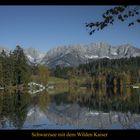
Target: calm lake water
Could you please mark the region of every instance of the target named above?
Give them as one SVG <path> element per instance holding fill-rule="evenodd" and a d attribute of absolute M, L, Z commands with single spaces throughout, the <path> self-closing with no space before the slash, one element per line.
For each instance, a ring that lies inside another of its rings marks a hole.
<path fill-rule="evenodd" d="M 0 90 L 0 129 L 59 129 L 140 129 L 140 89 L 126 88 L 112 89 L 114 88 L 102 89 L 95 89 L 89 90 L 85 88 L 81 88 L 75 89 L 74 88 L 67 91 L 44 91 L 39 93 L 33 94 L 26 92 L 16 91 L 11 93 L 6 91 Z"/>

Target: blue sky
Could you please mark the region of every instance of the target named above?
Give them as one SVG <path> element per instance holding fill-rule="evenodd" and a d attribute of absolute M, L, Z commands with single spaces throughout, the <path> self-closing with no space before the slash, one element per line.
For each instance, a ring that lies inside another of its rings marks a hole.
<path fill-rule="evenodd" d="M 25 48 L 32 47 L 40 49 L 42 51 L 46 51 L 53 47 L 61 46 L 63 45 L 67 46 L 73 44 L 86 44 L 102 42 L 106 42 L 113 45 L 118 45 L 128 43 L 133 45 L 136 47 L 140 47 L 140 25 L 138 24 L 132 27 L 128 27 L 126 23 L 116 22 L 115 25 L 108 27 L 101 31 L 97 32 L 91 36 L 88 35 L 88 32 L 85 27 L 85 23 L 87 22 L 99 20 L 102 18 L 102 13 L 111 6 L 0 6 L 0 46 L 11 48 L 15 48 L 16 45 L 20 45 Z"/>

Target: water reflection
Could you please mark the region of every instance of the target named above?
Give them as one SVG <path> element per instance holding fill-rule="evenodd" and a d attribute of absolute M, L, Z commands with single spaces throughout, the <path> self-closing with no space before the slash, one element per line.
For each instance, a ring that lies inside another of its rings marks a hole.
<path fill-rule="evenodd" d="M 118 88 L 105 88 L 99 89 L 95 88 L 91 89 L 83 88 L 75 88 L 77 89 L 72 88 L 64 92 L 51 94 L 51 92 L 45 91 L 41 93 L 33 94 L 32 95 L 24 91 L 15 90 L 14 92 L 4 91 L 0 90 L 0 129 L 140 129 L 140 89 L 135 89 L 123 87 Z"/>
<path fill-rule="evenodd" d="M 53 109 L 60 115 L 52 119 L 54 120 L 60 124 L 68 124 L 73 125 L 79 128 L 100 128 L 98 129 L 107 128 L 112 129 L 114 128 L 121 129 L 140 128 L 140 123 L 139 125 L 140 119 L 140 92 L 139 90 L 129 88 L 117 89 L 107 88 L 109 89 L 98 89 L 86 90 L 88 89 L 82 90 L 84 89 L 80 90 L 79 89 L 75 90 L 70 89 L 69 93 L 64 93 L 55 95 L 53 98 L 57 104 L 53 105 Z"/>
<path fill-rule="evenodd" d="M 1 91 L 0 96 L 0 128 L 6 128 L 8 127 L 20 129 L 22 128 L 24 123 L 26 119 L 26 116 L 28 111 L 27 109 L 29 105 L 30 95 L 26 93 L 22 93 L 21 91 L 17 90 L 16 90 L 13 92 Z"/>

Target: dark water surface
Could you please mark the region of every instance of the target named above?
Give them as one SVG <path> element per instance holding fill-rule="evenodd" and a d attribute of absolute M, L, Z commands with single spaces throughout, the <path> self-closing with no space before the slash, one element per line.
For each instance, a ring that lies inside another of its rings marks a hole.
<path fill-rule="evenodd" d="M 95 89 L 89 90 L 85 88 L 79 88 L 77 89 L 69 89 L 69 91 L 58 92 L 50 91 L 44 91 L 39 93 L 33 94 L 26 92 L 17 91 L 13 92 L 7 92 L 0 89 L 0 129 L 140 129 L 140 89 L 126 88 L 116 89 L 112 88 L 104 89 Z"/>

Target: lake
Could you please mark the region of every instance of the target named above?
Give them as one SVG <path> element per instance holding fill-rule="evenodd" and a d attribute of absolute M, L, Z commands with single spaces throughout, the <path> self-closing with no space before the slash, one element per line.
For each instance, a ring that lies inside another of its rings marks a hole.
<path fill-rule="evenodd" d="M 62 90 L 60 91 L 49 90 L 34 94 L 30 94 L 30 93 L 17 90 L 11 92 L 2 90 L 0 90 L 0 129 L 47 129 L 107 129 L 140 129 L 140 89 L 136 89 L 125 87 L 121 88 L 104 88 L 100 89 L 92 88 L 94 89 L 80 88 L 69 88 L 69 90 L 65 91 Z"/>

